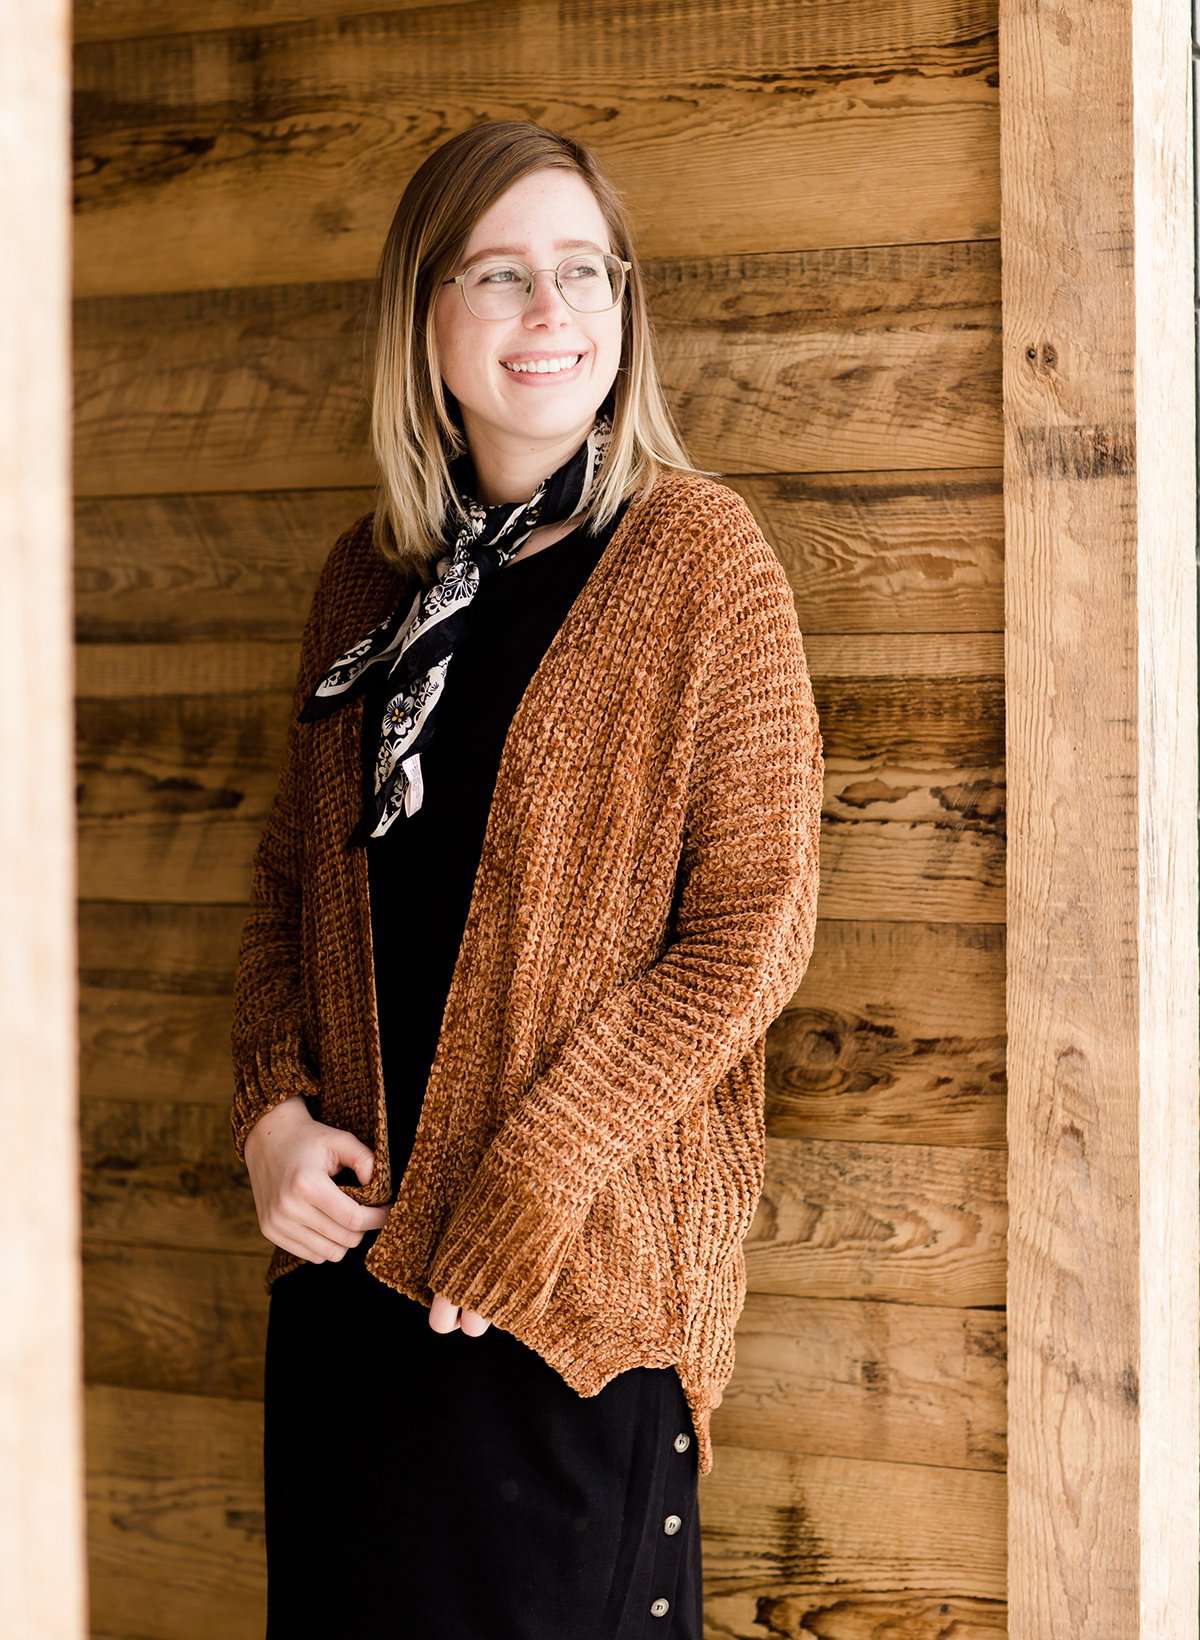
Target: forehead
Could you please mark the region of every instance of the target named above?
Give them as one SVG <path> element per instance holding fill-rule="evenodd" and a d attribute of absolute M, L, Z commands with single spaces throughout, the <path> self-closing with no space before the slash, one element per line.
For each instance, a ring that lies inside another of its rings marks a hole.
<path fill-rule="evenodd" d="M 472 261 L 480 258 L 496 256 L 508 256 L 521 258 L 527 261 L 535 252 L 535 247 L 519 244 L 493 244 L 471 249 L 467 254 L 467 259 Z M 604 247 L 591 240 L 583 239 L 567 239 L 554 241 L 553 250 L 556 255 L 564 255 L 576 250 L 585 250 L 603 251 Z"/>
<path fill-rule="evenodd" d="M 557 257 L 576 249 L 610 250 L 608 227 L 591 187 L 576 173 L 545 168 L 521 178 L 506 189 L 476 221 L 464 247 L 463 257 L 472 258 L 485 254 L 520 256 L 527 260 L 552 251 Z"/>

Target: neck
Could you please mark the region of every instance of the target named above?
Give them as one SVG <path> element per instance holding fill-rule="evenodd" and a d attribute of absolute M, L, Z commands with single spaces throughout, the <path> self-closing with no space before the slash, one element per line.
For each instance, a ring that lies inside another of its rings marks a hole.
<path fill-rule="evenodd" d="M 515 504 L 529 500 L 541 482 L 565 462 L 581 445 L 594 424 L 594 415 L 581 427 L 548 441 L 536 442 L 493 426 L 480 427 L 465 410 L 463 420 L 477 484 L 477 499 L 489 506 L 511 502 Z"/>

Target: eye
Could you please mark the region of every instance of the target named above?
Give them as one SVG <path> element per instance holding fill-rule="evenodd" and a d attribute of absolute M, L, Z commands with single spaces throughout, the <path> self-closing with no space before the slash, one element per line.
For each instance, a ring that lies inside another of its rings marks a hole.
<path fill-rule="evenodd" d="M 574 282 L 589 282 L 590 280 L 607 276 L 607 267 L 603 259 L 589 254 L 572 259 L 567 265 L 564 271 L 567 278 Z"/>
<path fill-rule="evenodd" d="M 492 284 L 523 283 L 526 276 L 519 267 L 510 264 L 486 263 L 470 271 L 469 282 L 473 286 Z"/>

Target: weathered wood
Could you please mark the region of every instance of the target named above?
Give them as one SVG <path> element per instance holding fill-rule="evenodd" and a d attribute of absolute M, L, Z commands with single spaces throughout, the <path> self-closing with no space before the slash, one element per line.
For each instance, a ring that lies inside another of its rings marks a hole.
<path fill-rule="evenodd" d="M 0 1635 L 13 1640 L 81 1640 L 87 1626 L 85 1523 L 80 1485 L 84 1436 L 79 1374 L 78 1157 L 73 903 L 75 876 L 72 752 L 70 565 L 70 304 L 71 292 L 69 4 L 50 1 L 0 6 L 0 305 L 4 315 L 0 345 L 0 762 L 0 1041 L 0 1132 L 4 1174 L 0 1192 L 0 1291 L 4 1295 L 0 1356 Z"/>
<path fill-rule="evenodd" d="M 737 1328 L 735 1373 L 712 1420 L 713 1440 L 722 1451 L 729 1447 L 999 1471 L 1005 1468 L 1005 1322 L 1000 1310 L 851 1298 L 827 1299 L 750 1292 Z"/>
<path fill-rule="evenodd" d="M 78 497 L 75 510 L 75 632 L 81 643 L 170 643 L 185 639 L 297 641 L 317 571 L 338 533 L 375 504 L 372 488 L 350 489 Z M 789 574 L 803 631 L 810 640 L 824 633 L 1002 632 L 1003 628 L 1003 524 L 1000 468 L 729 476 L 724 480 L 747 500 Z"/>
<path fill-rule="evenodd" d="M 792 1003 L 770 1029 L 767 1042 L 767 1115 L 769 1131 L 781 1138 L 824 1138 L 989 1146 L 1004 1143 L 1004 929 L 993 926 L 821 919 L 809 969 Z M 97 1142 L 87 1118 L 96 1101 L 114 1100 L 118 1126 L 104 1147 L 151 1167 L 178 1123 L 177 1165 L 190 1166 L 208 1155 L 208 1138 L 186 1137 L 192 1105 L 224 1105 L 230 1097 L 230 1004 L 234 962 L 245 906 L 83 900 L 79 906 L 80 1055 L 85 1147 Z M 149 1107 L 135 1119 L 149 1125 L 124 1134 L 123 1101 Z M 151 1199 L 142 1230 L 150 1239 L 165 1203 Z"/>
<path fill-rule="evenodd" d="M 999 258 L 995 243 L 980 241 L 682 258 L 648 263 L 645 269 L 662 379 L 685 442 L 700 466 L 729 475 L 992 467 L 1001 460 Z M 75 304 L 75 486 L 81 496 L 370 486 L 376 479 L 369 447 L 365 365 L 368 285 L 346 281 L 79 299 Z"/>
<path fill-rule="evenodd" d="M 798 1602 L 831 1607 L 838 1625 L 825 1632 L 854 1635 L 884 1632 L 907 1613 L 911 1620 L 897 1631 L 930 1640 L 948 1632 L 949 1612 L 942 1612 L 937 1628 L 930 1621 L 939 1600 L 1003 1604 L 1005 1593 L 1005 1483 L 1002 1474 L 917 1464 L 890 1464 L 798 1453 L 771 1453 L 734 1447 L 723 1449 L 701 1493 L 701 1517 L 705 1529 L 706 1620 L 722 1633 L 725 1613 L 741 1611 L 739 1623 L 724 1632 L 752 1635 L 755 1607 L 760 1632 L 803 1636 L 806 1630 L 787 1617 Z"/>
<path fill-rule="evenodd" d="M 1003 919 L 1003 736 L 999 638 L 954 634 L 813 639 L 808 646 L 827 757 L 821 900 L 822 915 L 992 923 Z M 251 857 L 273 795 L 291 701 L 294 645 L 199 644 L 80 646 L 77 663 L 80 893 L 89 898 L 242 902 L 246 897 Z"/>
<path fill-rule="evenodd" d="M 908 1144 L 1003 1146 L 1005 1139 L 1005 934 L 1002 925 L 821 918 L 808 970 L 792 1002 L 773 1025 L 767 1037 L 767 1130 L 778 1137 L 877 1140 Z"/>
<path fill-rule="evenodd" d="M 74 37 L 77 42 L 269 27 L 381 10 L 381 0 L 75 0 L 72 15 Z M 388 13 L 427 7 L 431 0 L 385 0 Z M 439 7 L 476 2 L 472 0 L 438 0 Z"/>
<path fill-rule="evenodd" d="M 79 296 L 287 283 L 297 275 L 321 282 L 369 277 L 402 186 L 430 148 L 481 117 L 538 119 L 596 146 L 632 211 L 642 256 L 653 258 L 995 239 L 999 218 L 997 163 L 998 86 L 995 0 L 880 0 L 870 8 L 756 0 L 751 27 L 742 9 L 701 0 L 607 0 L 603 8 L 522 0 L 517 4 L 344 8 L 350 13 L 292 25 L 84 44 L 75 49 L 76 287 Z M 870 393 L 870 377 L 855 373 L 860 392 Z"/>
<path fill-rule="evenodd" d="M 1004 1303 L 1007 1214 L 1005 1191 L 1006 1152 L 1002 1149 L 873 1144 L 819 1140 L 794 1141 L 768 1136 L 765 1190 L 744 1245 L 748 1287 L 759 1293 L 789 1293 L 826 1298 L 853 1297 L 956 1306 L 999 1306 Z"/>
<path fill-rule="evenodd" d="M 1197 725 L 1195 351 L 1187 8 L 1164 0 L 1079 0 L 1051 8 L 1032 0 L 1002 6 L 1005 354 L 1005 475 L 1009 826 L 1008 955 L 1010 1202 L 1009 1574 L 1011 1640 L 1194 1640 L 1197 1633 L 1197 1471 L 1200 1460 L 1197 1149 Z"/>
<path fill-rule="evenodd" d="M 86 1388 L 86 1475 L 90 1594 L 97 1632 L 122 1636 L 153 1636 L 155 1640 L 251 1640 L 262 1635 L 265 1610 L 262 1475 L 262 1404 L 210 1395 L 161 1394 L 92 1383 Z"/>
<path fill-rule="evenodd" d="M 705 1535 L 706 1621 L 720 1633 L 749 1636 L 769 1622 L 771 1634 L 800 1637 L 807 1632 L 856 1636 L 888 1628 L 919 1640 L 937 1640 L 949 1631 L 1000 1640 L 1004 1633 L 1004 1477 L 998 1473 L 916 1463 L 895 1463 L 724 1446 L 713 1472 L 701 1482 L 700 1511 Z M 93 1598 L 103 1618 L 94 1633 L 155 1635 L 156 1640 L 208 1640 L 214 1632 L 238 1640 L 262 1634 L 264 1590 L 262 1563 L 261 1407 L 254 1399 L 162 1393 L 92 1384 L 87 1391 L 88 1485 Z"/>
<path fill-rule="evenodd" d="M 983 1308 L 751 1292 L 738 1327 L 736 1372 L 714 1417 L 714 1437 L 721 1446 L 997 1471 L 1004 1469 L 1004 1315 Z M 85 1364 L 88 1381 L 141 1390 L 252 1399 L 261 1398 L 266 1315 L 262 1276 L 271 1245 L 258 1237 L 258 1250 L 237 1256 L 203 1247 L 189 1249 L 90 1235 L 85 1239 Z"/>
<path fill-rule="evenodd" d="M 318 573 L 334 541 L 350 524 L 374 507 L 374 492 L 369 488 L 271 492 L 77 497 L 75 508 L 75 618 L 78 643 L 173 644 L 188 641 L 276 640 L 297 645 Z"/>

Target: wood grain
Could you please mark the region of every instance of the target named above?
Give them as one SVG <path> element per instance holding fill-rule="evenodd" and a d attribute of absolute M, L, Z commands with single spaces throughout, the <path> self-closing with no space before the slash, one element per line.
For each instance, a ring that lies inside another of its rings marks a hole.
<path fill-rule="evenodd" d="M 164 35 L 172 36 L 197 32 L 255 29 L 379 11 L 381 0 L 74 0 L 72 15 L 74 38 L 77 42 Z M 431 0 L 386 0 L 389 13 L 427 7 Z M 439 6 L 473 3 L 477 0 L 438 0 Z"/>
<path fill-rule="evenodd" d="M 0 726 L 0 1040 L 0 1139 L 5 1174 L 0 1199 L 0 1286 L 4 1303 L 0 1357 L 0 1634 L 7 1640 L 81 1640 L 88 1620 L 85 1520 L 81 1487 L 84 1435 L 80 1382 L 76 1009 L 74 928 L 75 842 L 72 805 L 71 616 L 70 145 L 70 6 L 61 0 L 0 6 L 0 303 L 4 316 L 0 354 Z"/>
<path fill-rule="evenodd" d="M 302 265 L 306 280 L 337 282 L 369 276 L 403 185 L 432 146 L 481 117 L 535 119 L 594 145 L 630 207 L 641 255 L 650 259 L 995 239 L 998 233 L 996 0 L 879 0 L 871 6 L 758 0 L 751 10 L 719 0 L 608 0 L 564 7 L 553 0 L 376 9 L 285 25 L 81 44 L 75 49 L 75 289 L 81 297 L 287 284 Z"/>
<path fill-rule="evenodd" d="M 170 643 L 185 640 L 261 639 L 297 642 L 318 570 L 338 534 L 375 504 L 372 487 L 338 489 L 78 496 L 75 505 L 75 622 L 79 643 Z M 1001 469 L 979 468 L 728 476 L 724 481 L 747 501 L 788 573 L 806 639 L 825 634 L 1003 631 L 1003 533 Z"/>
<path fill-rule="evenodd" d="M 798 1640 L 816 1633 L 859 1640 L 884 1628 L 917 1640 L 939 1640 L 951 1624 L 956 1635 L 1000 1640 L 1004 1633 L 1004 1478 L 995 1472 L 725 1446 L 699 1493 L 705 1540 L 706 1626 L 714 1633 L 751 1636 L 768 1621 L 771 1634 Z M 255 1399 L 200 1396 L 94 1384 L 87 1389 L 87 1484 L 93 1599 L 103 1616 L 94 1633 L 182 1640 L 261 1633 L 265 1591 L 262 1564 L 262 1409 Z"/>
<path fill-rule="evenodd" d="M 986 242 L 743 255 L 651 263 L 645 270 L 661 375 L 685 443 L 701 467 L 729 475 L 996 466 L 1001 456 L 999 262 L 995 244 Z M 367 436 L 368 286 L 361 281 L 84 299 L 75 302 L 75 488 L 83 496 L 370 486 L 376 479 Z"/>
<path fill-rule="evenodd" d="M 367 413 L 367 297 L 383 235 L 404 182 L 431 147 L 479 117 L 530 116 L 592 142 L 628 202 L 645 271 L 660 374 L 690 455 L 744 495 L 787 570 L 818 697 L 826 753 L 820 919 L 809 972 L 767 1038 L 767 1184 L 746 1245 L 749 1296 L 738 1332 L 738 1366 L 713 1421 L 718 1463 L 702 1489 L 707 1634 L 834 1640 L 999 1640 L 1005 1633 L 1006 1383 L 1005 626 L 998 61 L 996 0 L 734 5 L 725 0 L 409 4 L 321 0 L 80 0 L 75 12 L 75 574 L 82 1195 L 93 1631 L 99 1640 L 262 1634 L 261 1406 L 267 1244 L 228 1135 L 231 975 L 256 845 L 282 754 L 300 628 L 324 554 L 375 498 Z"/>
<path fill-rule="evenodd" d="M 821 858 L 821 915 L 989 923 L 1003 919 L 1003 732 L 998 640 L 948 633 L 941 636 L 815 639 L 808 648 L 825 745 L 826 781 Z M 79 874 L 81 894 L 100 899 L 242 901 L 248 892 L 250 863 L 274 791 L 291 701 L 295 656 L 290 644 L 86 645 L 77 652 Z"/>
<path fill-rule="evenodd" d="M 1016 0 L 1002 10 L 1007 76 L 1002 149 L 1004 172 L 1006 633 L 1011 811 L 1008 932 L 1010 1263 L 1010 1606 L 1014 1639 L 1196 1640 L 1200 1586 L 1197 1574 L 1200 1354 L 1197 1069 L 1200 919 L 1197 888 L 1196 359 L 1189 9 L 1166 0 L 1108 0 L 1058 11 Z"/>

